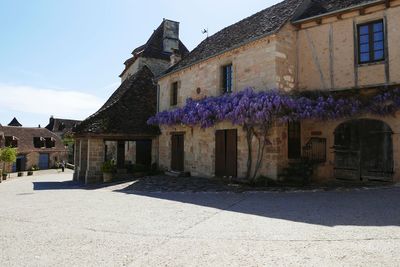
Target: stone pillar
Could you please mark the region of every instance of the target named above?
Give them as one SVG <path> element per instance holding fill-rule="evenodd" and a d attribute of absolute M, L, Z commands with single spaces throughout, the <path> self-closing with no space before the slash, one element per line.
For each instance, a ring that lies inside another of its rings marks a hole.
<path fill-rule="evenodd" d="M 85 177 L 85 184 L 101 183 L 103 180 L 103 174 L 101 168 L 104 162 L 105 155 L 104 140 L 102 139 L 98 139 L 91 138 L 88 139 L 87 160 L 87 165 Z"/>
<path fill-rule="evenodd" d="M 73 180 L 75 181 L 79 181 L 80 161 L 81 157 L 80 152 L 81 154 L 81 143 L 80 139 L 75 139 L 74 152 L 74 171 Z"/>
<path fill-rule="evenodd" d="M 79 172 L 78 181 L 81 182 L 85 182 L 85 178 L 87 166 L 87 157 L 88 143 L 88 139 L 80 139 L 80 144 L 79 168 Z"/>

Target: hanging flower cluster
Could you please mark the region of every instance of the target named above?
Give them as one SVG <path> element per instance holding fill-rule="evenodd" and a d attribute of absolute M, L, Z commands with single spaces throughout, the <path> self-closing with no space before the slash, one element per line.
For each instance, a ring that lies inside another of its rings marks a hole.
<path fill-rule="evenodd" d="M 269 91 L 255 92 L 253 89 L 249 88 L 239 92 L 215 97 L 208 97 L 197 101 L 189 99 L 184 107 L 168 111 L 161 112 L 148 120 L 148 124 L 155 125 L 174 125 L 181 124 L 191 126 L 199 125 L 203 128 L 209 128 L 219 122 L 225 121 L 229 121 L 236 125 L 262 125 L 274 120 L 282 122 L 293 121 L 297 121 L 307 119 L 331 120 L 355 116 L 365 113 L 370 113 L 378 115 L 385 115 L 394 114 L 400 107 L 400 90 L 398 89 L 383 92 L 365 101 L 360 100 L 354 96 L 344 96 L 340 97 L 327 93 L 317 93 L 306 95 L 294 95 L 275 90 Z"/>

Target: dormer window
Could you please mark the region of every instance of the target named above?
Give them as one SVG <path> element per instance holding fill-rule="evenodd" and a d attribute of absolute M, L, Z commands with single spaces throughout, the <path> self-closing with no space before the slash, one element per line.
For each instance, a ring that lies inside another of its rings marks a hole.
<path fill-rule="evenodd" d="M 5 139 L 5 147 L 9 147 L 16 148 L 18 147 L 18 138 L 14 136 L 6 136 Z"/>
<path fill-rule="evenodd" d="M 222 67 L 222 81 L 223 93 L 232 93 L 233 89 L 233 65 L 231 64 L 229 64 Z"/>
<path fill-rule="evenodd" d="M 49 138 L 45 138 L 45 144 L 46 148 L 54 148 L 55 146 L 55 139 L 51 137 Z"/>
<path fill-rule="evenodd" d="M 45 138 L 41 137 L 34 137 L 33 141 L 34 143 L 34 147 L 37 148 L 44 148 L 46 146 L 46 142 Z"/>

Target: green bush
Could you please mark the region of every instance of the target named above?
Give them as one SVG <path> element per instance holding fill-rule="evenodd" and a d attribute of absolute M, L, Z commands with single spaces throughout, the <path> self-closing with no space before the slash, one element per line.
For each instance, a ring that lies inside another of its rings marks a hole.
<path fill-rule="evenodd" d="M 115 173 L 116 171 L 116 165 L 114 161 L 107 161 L 105 162 L 104 162 L 101 168 L 101 171 L 104 173 Z"/>

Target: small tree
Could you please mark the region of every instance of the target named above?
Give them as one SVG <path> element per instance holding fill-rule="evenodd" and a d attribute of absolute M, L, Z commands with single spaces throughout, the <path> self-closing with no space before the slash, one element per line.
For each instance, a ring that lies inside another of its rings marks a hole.
<path fill-rule="evenodd" d="M 5 147 L 7 148 L 3 148 L 0 152 L 0 161 L 4 162 L 3 163 L 3 170 L 5 170 L 5 167 L 6 163 L 12 163 L 16 162 L 17 158 L 17 149 L 15 148 L 9 147 Z"/>

